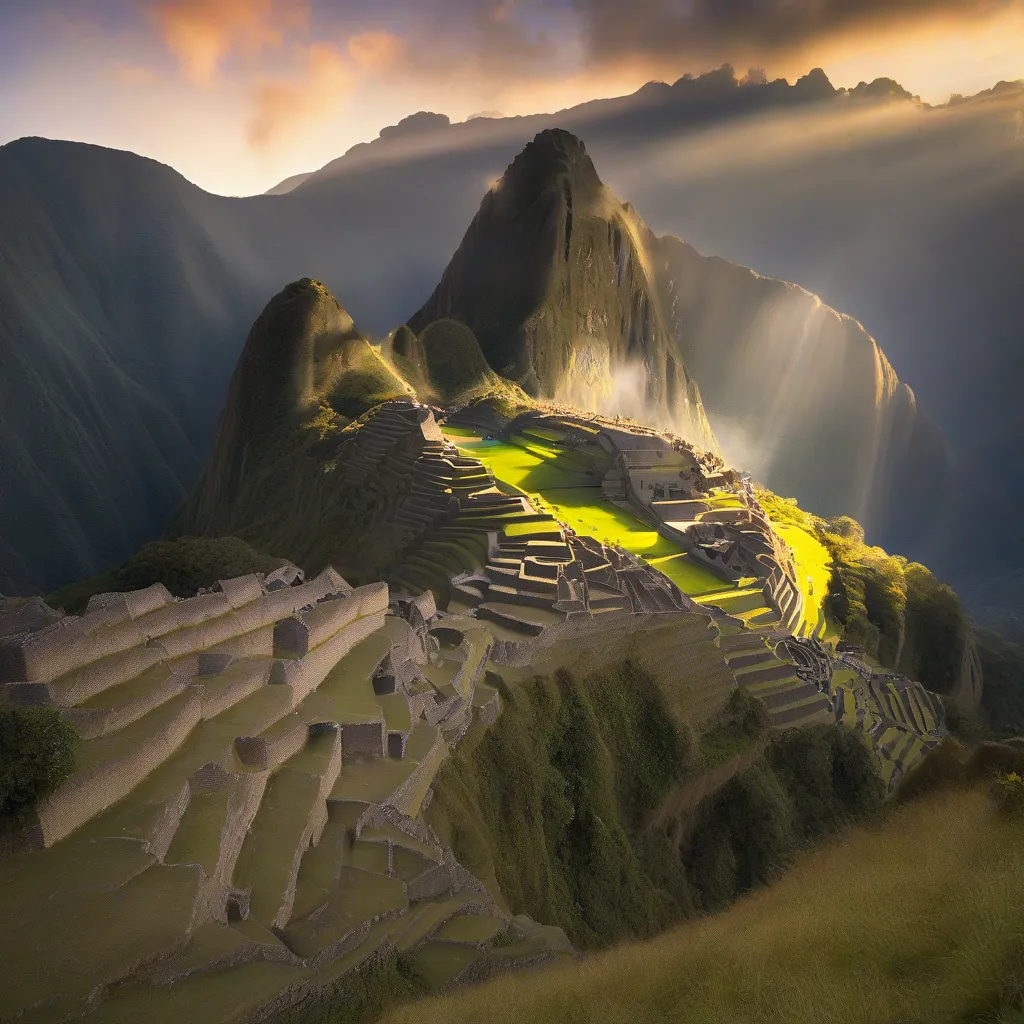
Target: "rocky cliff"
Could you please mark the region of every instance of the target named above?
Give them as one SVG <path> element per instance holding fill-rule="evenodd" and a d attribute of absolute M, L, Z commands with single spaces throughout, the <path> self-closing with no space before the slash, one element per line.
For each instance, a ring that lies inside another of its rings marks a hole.
<path fill-rule="evenodd" d="M 717 448 L 699 392 L 673 336 L 667 315 L 671 296 L 656 257 L 657 241 L 631 208 L 620 204 L 601 181 L 582 142 L 565 130 L 545 130 L 526 146 L 487 195 L 434 293 L 409 323 L 416 332 L 445 317 L 460 320 L 472 328 L 491 367 L 535 395 L 598 411 L 628 414 L 674 429 L 704 448 Z"/>

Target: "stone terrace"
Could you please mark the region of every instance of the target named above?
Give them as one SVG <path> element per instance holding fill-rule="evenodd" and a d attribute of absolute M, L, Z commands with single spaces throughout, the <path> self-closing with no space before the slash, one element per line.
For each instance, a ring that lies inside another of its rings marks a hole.
<path fill-rule="evenodd" d="M 936 747 L 946 733 L 944 708 L 939 698 L 921 684 L 894 673 L 879 671 L 854 656 L 841 654 L 836 666 L 846 670 L 844 683 L 833 686 L 832 701 L 835 721 L 861 731 L 869 740 L 878 760 L 883 779 L 891 790 L 910 769 L 928 750 Z"/>
<path fill-rule="evenodd" d="M 439 987 L 507 965 L 564 955 L 564 935 L 508 916 L 422 821 L 436 771 L 473 721 L 493 722 L 501 708 L 497 691 L 482 680 L 494 639 L 477 624 L 439 629 L 431 601 L 392 598 L 383 582 L 354 589 L 330 568 L 306 583 L 244 576 L 185 601 L 174 600 L 163 587 L 94 597 L 85 614 L 14 632 L 0 646 L 3 696 L 12 702 L 56 704 L 82 733 L 75 773 L 18 832 L 5 835 L 6 856 L 0 859 L 0 908 L 19 938 L 7 955 L 0 1016 L 44 1021 L 76 1019 L 225 1021 L 286 1003 L 312 988 L 328 985 L 390 943 L 411 955 L 421 971 Z"/>

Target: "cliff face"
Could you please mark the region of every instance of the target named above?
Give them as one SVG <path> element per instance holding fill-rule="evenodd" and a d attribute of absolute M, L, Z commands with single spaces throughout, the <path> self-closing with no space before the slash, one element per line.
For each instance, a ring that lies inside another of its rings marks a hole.
<path fill-rule="evenodd" d="M 546 130 L 528 144 L 488 193 L 432 297 L 408 324 L 418 332 L 442 317 L 460 320 L 472 328 L 491 367 L 532 394 L 595 410 L 627 414 L 673 428 L 703 447 L 717 448 L 697 387 L 674 341 L 666 315 L 667 292 L 655 258 L 657 241 L 630 207 L 621 205 L 602 183 L 582 143 L 566 131 Z"/>
<path fill-rule="evenodd" d="M 852 514 L 873 533 L 895 538 L 922 534 L 935 520 L 935 506 L 949 482 L 952 466 L 947 446 L 939 430 L 919 408 L 912 390 L 900 381 L 884 353 L 858 322 L 825 306 L 818 297 L 795 285 L 767 278 L 724 260 L 705 257 L 677 238 L 661 238 L 657 252 L 672 293 L 668 316 L 681 356 L 700 385 L 708 415 L 728 459 L 766 482 L 776 493 L 800 495 L 801 505 L 821 514 Z"/>

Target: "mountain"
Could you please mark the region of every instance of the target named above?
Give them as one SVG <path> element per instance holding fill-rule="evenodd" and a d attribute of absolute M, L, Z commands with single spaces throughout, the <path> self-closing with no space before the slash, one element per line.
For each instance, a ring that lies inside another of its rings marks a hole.
<path fill-rule="evenodd" d="M 111 567 L 161 531 L 170 507 L 182 499 L 209 444 L 210 430 L 237 352 L 238 315 L 266 284 L 251 273 L 248 257 L 232 240 L 232 227 L 222 218 L 227 202 L 201 192 L 174 171 L 152 161 L 95 147 L 30 139 L 0 148 L 0 591 L 42 589 Z"/>
<path fill-rule="evenodd" d="M 653 230 L 780 280 L 795 281 L 863 324 L 915 395 L 915 430 L 932 435 L 919 411 L 926 407 L 951 447 L 961 480 L 995 481 L 1004 473 L 993 437 L 1014 445 L 1024 355 L 1018 343 L 1024 311 L 1016 249 L 1024 224 L 1018 86 L 936 110 L 905 99 L 856 99 L 816 75 L 796 84 L 740 85 L 734 76 L 719 72 L 673 85 L 653 84 L 633 95 L 534 118 L 480 119 L 378 140 L 353 151 L 288 194 L 231 199 L 208 195 L 168 169 L 138 156 L 82 145 L 27 138 L 0 148 L 0 309 L 0 445 L 1 591 L 38 592 L 118 564 L 154 535 L 200 471 L 242 342 L 269 296 L 305 274 L 325 282 L 369 337 L 380 338 L 422 306 L 435 288 L 487 189 L 537 132 L 557 124 L 583 138 L 607 185 L 631 202 Z M 941 473 L 926 481 L 904 527 L 864 515 L 869 539 L 926 563 L 959 587 L 1020 603 L 1014 576 L 1024 565 L 1011 541 L 1016 517 L 1002 487 L 983 506 L 987 544 L 964 544 L 978 524 L 969 489 L 944 485 Z M 682 355 L 726 455 L 742 465 L 755 455 L 729 446 L 745 433 L 724 425 L 696 368 L 697 350 Z M 827 515 L 852 509 L 811 503 L 815 464 L 794 460 L 790 477 L 766 480 Z M 944 463 L 942 436 L 900 450 L 929 450 Z M 966 495 L 967 507 L 951 515 L 947 507 Z"/>
<path fill-rule="evenodd" d="M 433 295 L 408 323 L 416 333 L 443 317 L 462 321 L 473 331 L 491 368 L 521 385 L 530 394 L 610 414 L 624 413 L 670 426 L 702 448 L 717 449 L 697 387 L 680 356 L 665 313 L 671 298 L 671 283 L 658 273 L 654 238 L 631 209 L 621 205 L 602 183 L 581 140 L 558 129 L 544 131 L 526 146 L 487 195 Z"/>
<path fill-rule="evenodd" d="M 631 206 L 621 204 L 602 183 L 582 141 L 564 130 L 545 130 L 526 146 L 488 193 L 432 296 L 408 323 L 417 333 L 441 317 L 460 320 L 473 330 L 491 367 L 522 385 L 531 394 L 611 414 L 623 413 L 673 428 L 703 448 L 717 448 L 716 432 L 733 459 L 784 494 L 798 494 L 811 508 L 842 509 L 892 530 L 920 517 L 950 478 L 951 458 L 940 431 L 918 408 L 913 392 L 899 380 L 879 346 L 855 320 L 835 312 L 806 290 L 715 258 L 707 258 L 675 237 L 656 237 Z"/>

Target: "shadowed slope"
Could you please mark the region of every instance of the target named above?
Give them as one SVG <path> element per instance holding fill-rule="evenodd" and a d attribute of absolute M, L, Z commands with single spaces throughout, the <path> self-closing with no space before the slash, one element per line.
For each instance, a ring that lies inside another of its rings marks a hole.
<path fill-rule="evenodd" d="M 225 381 L 235 354 L 223 344 L 225 327 L 253 289 L 207 240 L 221 226 L 209 206 L 221 201 L 201 193 L 171 169 L 141 158 L 92 147 L 29 139 L 0 149 L 0 562 L 0 590 L 41 588 L 108 568 L 159 532 L 169 508 L 184 496 L 220 401 L 204 383 Z"/>
<path fill-rule="evenodd" d="M 934 527 L 934 510 L 951 497 L 952 460 L 945 439 L 930 418 L 920 410 L 912 390 L 900 381 L 881 348 L 856 320 L 835 311 L 802 287 L 768 278 L 719 258 L 707 257 L 673 236 L 660 238 L 657 255 L 673 285 L 673 324 L 683 358 L 700 384 L 712 423 L 729 459 L 763 480 L 771 480 L 777 493 L 798 494 L 804 507 L 827 514 L 833 508 L 872 524 L 878 535 L 906 537 L 915 529 L 920 537 L 923 522 Z"/>

